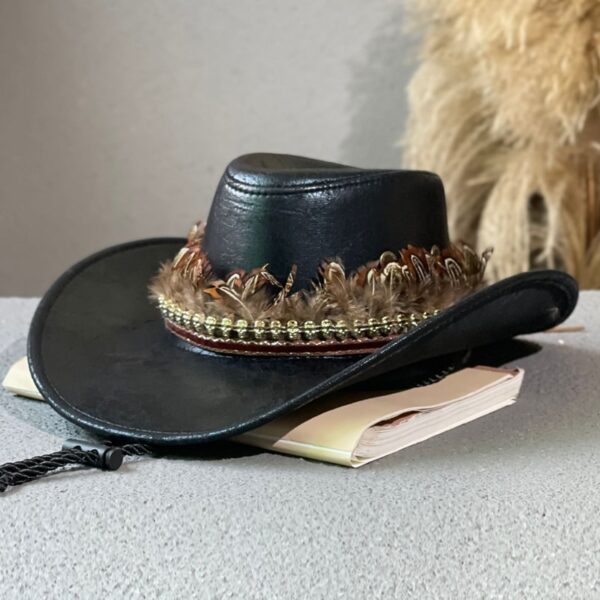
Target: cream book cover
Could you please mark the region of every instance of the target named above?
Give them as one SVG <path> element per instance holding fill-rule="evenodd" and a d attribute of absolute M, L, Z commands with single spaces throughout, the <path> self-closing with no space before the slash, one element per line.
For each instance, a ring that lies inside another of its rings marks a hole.
<path fill-rule="evenodd" d="M 362 392 L 340 392 L 313 403 L 258 428 L 236 437 L 236 441 L 270 450 L 352 467 L 357 467 L 422 441 L 514 403 L 522 384 L 523 371 L 519 369 L 499 369 L 484 367 L 474 367 L 458 371 L 433 384 L 406 390 L 375 395 Z M 26 357 L 13 364 L 2 384 L 9 391 L 29 398 L 42 399 L 30 375 Z"/>

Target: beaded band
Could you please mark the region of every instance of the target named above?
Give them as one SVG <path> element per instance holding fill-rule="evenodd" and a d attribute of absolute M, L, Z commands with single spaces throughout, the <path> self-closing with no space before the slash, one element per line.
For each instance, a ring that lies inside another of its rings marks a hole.
<path fill-rule="evenodd" d="M 251 323 L 244 319 L 219 318 L 187 310 L 164 296 L 158 296 L 158 306 L 169 330 L 188 342 L 214 351 L 239 354 L 266 355 L 276 354 L 291 355 L 303 354 L 322 355 L 364 354 L 372 351 L 413 328 L 440 311 L 404 314 L 378 319 L 372 318 L 365 321 L 355 320 L 350 324 L 343 320 L 334 321 L 326 319 L 319 322 L 290 320 L 284 323 L 278 320 L 256 320 Z"/>

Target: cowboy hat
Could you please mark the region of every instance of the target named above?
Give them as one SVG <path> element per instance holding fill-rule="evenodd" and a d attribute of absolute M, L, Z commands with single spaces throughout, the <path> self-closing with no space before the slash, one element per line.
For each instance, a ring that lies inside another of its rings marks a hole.
<path fill-rule="evenodd" d="M 486 287 L 483 282 L 490 251 L 478 255 L 466 245 L 449 241 L 443 185 L 437 176 L 429 172 L 361 169 L 288 155 L 252 154 L 233 160 L 220 180 L 205 227 L 196 224 L 187 239 L 159 238 L 130 242 L 103 250 L 71 267 L 53 284 L 40 303 L 31 326 L 27 351 L 33 379 L 49 403 L 64 417 L 101 436 L 157 444 L 192 444 L 233 436 L 341 388 L 377 378 L 379 386 L 420 368 L 430 360 L 555 326 L 569 316 L 577 301 L 577 285 L 571 277 L 558 271 L 528 272 Z"/>

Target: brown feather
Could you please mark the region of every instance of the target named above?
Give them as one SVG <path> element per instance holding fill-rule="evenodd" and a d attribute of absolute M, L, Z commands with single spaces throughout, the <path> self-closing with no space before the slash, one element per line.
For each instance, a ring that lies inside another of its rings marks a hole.
<path fill-rule="evenodd" d="M 379 260 L 370 262 L 348 275 L 339 259 L 324 261 L 319 272 L 319 282 L 311 289 L 291 293 L 297 274 L 297 267 L 293 264 L 283 285 L 269 272 L 267 264 L 247 272 L 240 270 L 233 271 L 223 280 L 214 276 L 207 258 L 202 251 L 201 227 L 190 232 L 190 240 L 171 262 L 163 264 L 150 285 L 151 298 L 166 297 L 188 310 L 209 315 L 227 316 L 233 319 L 270 319 L 303 321 L 342 320 L 349 322 L 445 308 L 482 285 L 484 271 L 491 254 L 491 249 L 478 256 L 470 247 L 463 244 L 454 244 L 442 249 L 434 246 L 430 251 L 412 246 L 393 252 L 384 252 Z"/>

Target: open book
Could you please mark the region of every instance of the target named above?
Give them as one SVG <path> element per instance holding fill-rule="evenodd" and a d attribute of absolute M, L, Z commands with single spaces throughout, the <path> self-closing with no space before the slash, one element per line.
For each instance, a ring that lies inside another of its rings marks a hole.
<path fill-rule="evenodd" d="M 518 395 L 524 371 L 481 367 L 463 369 L 427 386 L 376 395 L 372 393 L 343 391 L 329 396 L 235 438 L 239 442 L 275 451 L 353 467 L 357 467 L 444 432 L 513 403 Z M 17 362 L 9 371 L 3 383 L 7 390 L 26 397 L 42 399 L 29 373 L 26 358 Z"/>

